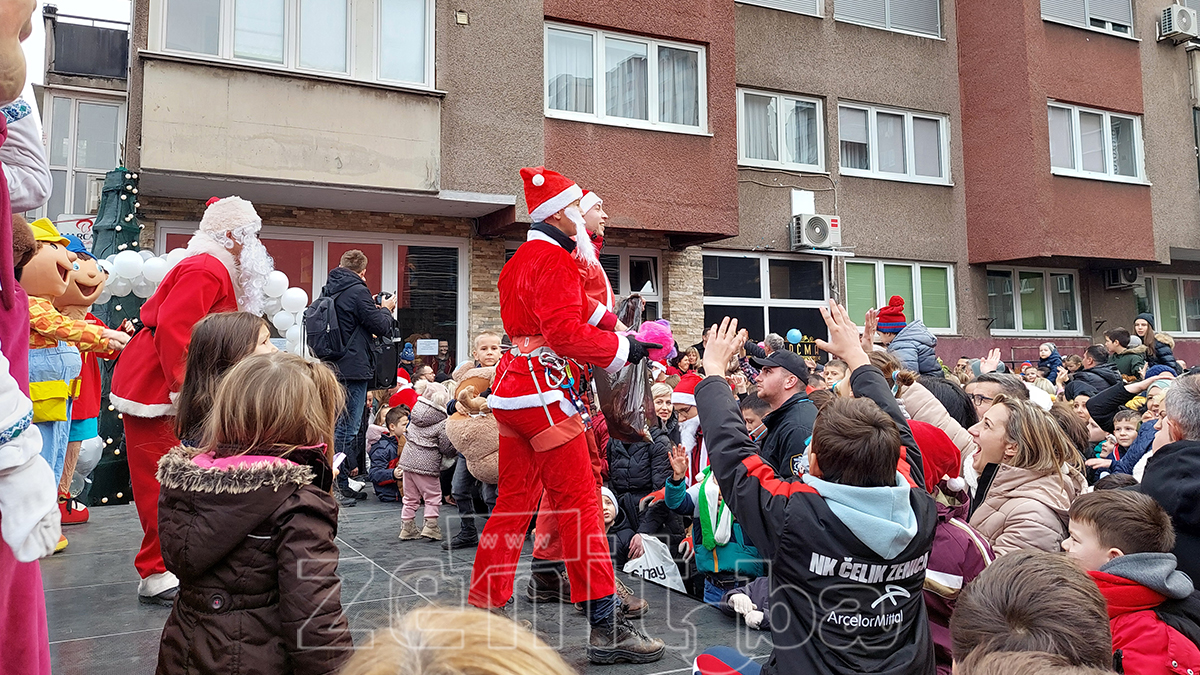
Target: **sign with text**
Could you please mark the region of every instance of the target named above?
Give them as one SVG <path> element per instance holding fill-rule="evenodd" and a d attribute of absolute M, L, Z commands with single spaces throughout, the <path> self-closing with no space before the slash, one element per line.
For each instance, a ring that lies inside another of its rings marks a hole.
<path fill-rule="evenodd" d="M 436 339 L 418 339 L 415 347 L 417 356 L 436 356 L 438 353 L 438 345 L 439 341 Z"/>

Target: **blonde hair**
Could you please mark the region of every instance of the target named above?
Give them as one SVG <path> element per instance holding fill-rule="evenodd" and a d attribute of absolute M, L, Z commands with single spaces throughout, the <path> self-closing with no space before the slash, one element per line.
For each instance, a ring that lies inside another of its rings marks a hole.
<path fill-rule="evenodd" d="M 452 397 L 452 395 L 442 383 L 430 382 L 419 395 L 426 399 L 436 407 L 445 409 Z"/>
<path fill-rule="evenodd" d="M 374 632 L 367 645 L 358 647 L 339 675 L 459 675 L 576 675 L 574 670 L 550 647 L 533 633 L 519 627 L 507 618 L 479 609 L 428 607 L 414 610 L 402 617 L 396 617 L 391 625 Z"/>
<path fill-rule="evenodd" d="M 479 349 L 481 338 L 488 337 L 495 338 L 497 341 L 502 343 L 502 337 L 497 333 L 486 329 L 475 336 L 473 344 L 475 349 Z"/>
<path fill-rule="evenodd" d="M 1004 394 L 998 394 L 995 398 L 993 405 L 1003 405 L 1008 411 L 1009 415 L 1005 430 L 1009 441 L 1017 444 L 1017 451 L 1009 465 L 1027 469 L 1047 475 L 1059 474 L 1064 463 L 1081 472 L 1083 467 L 1081 456 L 1070 439 L 1053 416 L 1030 401 L 1015 399 Z"/>
<path fill-rule="evenodd" d="M 310 362 L 293 354 L 277 352 L 272 354 L 248 356 L 231 368 L 220 383 L 214 396 L 212 412 L 205 426 L 200 452 L 212 452 L 219 457 L 250 453 L 285 456 L 296 448 L 326 444 L 326 456 L 331 459 L 336 421 L 344 406 L 344 392 L 331 369 L 318 361 Z"/>
<path fill-rule="evenodd" d="M 673 389 L 664 382 L 655 382 L 651 388 L 651 398 L 656 399 L 665 396 L 669 398 L 673 394 Z"/>

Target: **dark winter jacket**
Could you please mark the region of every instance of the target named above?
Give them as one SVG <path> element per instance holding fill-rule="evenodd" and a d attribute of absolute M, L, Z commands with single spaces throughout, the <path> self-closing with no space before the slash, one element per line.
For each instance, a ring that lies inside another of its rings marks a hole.
<path fill-rule="evenodd" d="M 341 267 L 336 267 L 330 271 L 321 295 L 328 298 L 337 294 L 334 305 L 345 352 L 341 358 L 329 362 L 342 381 L 367 380 L 374 378 L 374 366 L 370 342 L 371 336 L 391 337 L 394 323 L 390 313 L 376 304 L 365 282 L 356 273 Z"/>
<path fill-rule="evenodd" d="M 1059 368 L 1063 366 L 1063 361 L 1056 347 L 1048 358 L 1039 358 L 1037 366 L 1039 370 L 1044 370 L 1047 374 L 1044 376 L 1052 382 L 1054 382 L 1058 374 Z"/>
<path fill-rule="evenodd" d="M 1191 579 L 1177 570 L 1175 557 L 1168 553 L 1137 553 L 1114 558 L 1098 570 L 1089 572 L 1105 598 L 1110 622 L 1115 664 L 1119 660 L 1125 673 L 1136 674 L 1200 672 L 1200 649 L 1185 636 L 1156 615 L 1156 610 L 1166 599 L 1181 600 L 1188 598 L 1194 590 Z"/>
<path fill-rule="evenodd" d="M 370 468 L 368 472 L 368 476 L 373 485 L 378 499 L 382 502 L 398 502 L 401 497 L 399 483 L 395 477 L 394 470 L 397 466 L 399 454 L 399 440 L 390 434 L 383 434 L 372 446 L 370 452 Z"/>
<path fill-rule="evenodd" d="M 409 425 L 406 431 L 406 445 L 398 463 L 399 468 L 405 471 L 428 476 L 438 476 L 441 471 L 442 458 L 455 457 L 457 452 L 446 434 L 446 421 L 448 416 L 444 408 L 433 404 L 428 398 L 420 397 L 411 411 Z"/>
<path fill-rule="evenodd" d="M 779 407 L 766 415 L 762 420 L 768 430 L 759 439 L 761 446 L 760 455 L 782 477 L 798 477 L 800 462 L 807 449 L 806 442 L 811 435 L 817 411 L 815 406 L 803 391 L 794 395 Z"/>
<path fill-rule="evenodd" d="M 1108 362 L 1089 369 L 1080 370 L 1071 375 L 1070 380 L 1089 385 L 1098 392 L 1122 382 L 1121 376 L 1117 369 L 1116 364 L 1112 362 Z"/>
<path fill-rule="evenodd" d="M 610 437 L 607 449 L 610 487 L 617 495 L 633 493 L 639 499 L 652 491 L 663 488 L 672 474 L 669 456 L 672 446 L 667 430 L 655 424 L 651 429 L 652 442 L 629 443 Z"/>
<path fill-rule="evenodd" d="M 899 332 L 888 346 L 887 351 L 896 357 L 901 363 L 903 368 L 923 375 L 943 377 L 944 373 L 935 353 L 937 339 L 920 320 L 911 321 Z"/>
<path fill-rule="evenodd" d="M 341 604 L 341 584 L 337 572 L 337 504 L 329 492 L 314 485 L 314 467 L 328 470 L 322 455 L 310 466 L 274 457 L 241 456 L 215 460 L 208 454 L 194 458 L 183 448 L 175 448 L 160 461 L 157 476 L 161 486 L 158 511 L 162 555 L 167 568 L 180 579 L 180 591 L 162 633 L 157 670 L 158 675 L 290 673 L 316 675 L 336 673 L 352 653 L 352 642 Z"/>
<path fill-rule="evenodd" d="M 980 574 L 995 558 L 990 545 L 968 522 L 969 496 L 965 491 L 954 492 L 947 487 L 947 481 L 942 481 L 937 503 L 937 526 L 924 585 L 924 595 L 935 653 L 938 675 L 949 675 L 952 671 L 952 644 L 950 630 L 950 620 L 958 598 L 964 588 Z"/>
<path fill-rule="evenodd" d="M 1170 514 L 1177 538 L 1174 553 L 1179 565 L 1179 569 L 1193 579 L 1200 579 L 1200 440 L 1183 440 L 1168 444 L 1159 449 L 1147 462 L 1140 487 L 1141 492 L 1154 498 Z"/>
<path fill-rule="evenodd" d="M 1174 340 L 1171 336 L 1161 333 L 1155 333 L 1149 343 L 1144 345 L 1147 347 L 1146 360 L 1150 366 L 1163 365 L 1173 369 L 1178 375 L 1183 372 L 1173 353 Z"/>
<path fill-rule="evenodd" d="M 769 561 L 774 600 L 771 621 L 774 651 L 762 670 L 765 675 L 814 675 L 868 673 L 888 675 L 926 675 L 934 670 L 933 650 L 922 591 L 937 519 L 934 501 L 925 491 L 921 455 L 914 443 L 903 457 L 918 488 L 909 488 L 898 472 L 896 487 L 862 488 L 833 484 L 806 476 L 805 481 L 781 479 L 757 453 L 757 445 L 748 435 L 734 396 L 726 384 L 709 377 L 696 386 L 697 405 L 713 468 L 723 494 L 741 527 L 758 546 L 760 554 Z M 912 440 L 903 413 L 878 369 L 866 364 L 852 372 L 849 384 L 856 395 L 872 398 Z M 892 518 L 881 517 L 869 504 L 888 504 Z M 908 507 L 895 500 L 899 489 Z"/>
<path fill-rule="evenodd" d="M 1110 357 L 1110 363 L 1113 363 L 1120 375 L 1128 381 L 1132 380 L 1135 381 L 1141 379 L 1140 371 L 1142 367 L 1146 362 L 1146 358 L 1147 348 L 1143 345 L 1133 348 L 1127 349 Z"/>
<path fill-rule="evenodd" d="M 634 536 L 638 533 L 636 529 L 636 521 L 629 517 L 623 509 L 618 508 L 615 520 L 609 527 L 606 533 L 609 543 L 610 554 L 617 569 L 622 569 L 628 560 L 629 546 Z"/>

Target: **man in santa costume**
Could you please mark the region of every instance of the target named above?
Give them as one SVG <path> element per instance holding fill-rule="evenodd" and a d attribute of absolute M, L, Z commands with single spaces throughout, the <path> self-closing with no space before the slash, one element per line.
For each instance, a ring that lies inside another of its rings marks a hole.
<path fill-rule="evenodd" d="M 141 309 L 142 330 L 129 342 L 114 372 L 110 401 L 122 413 L 133 493 L 145 537 L 134 561 L 141 580 L 138 590 L 139 600 L 145 603 L 171 605 L 178 589 L 178 580 L 166 569 L 160 552 L 157 511 L 159 488 L 156 476 L 158 460 L 180 441 L 174 435 L 175 400 L 180 388 L 192 329 L 199 320 L 212 313 L 243 310 L 260 316 L 263 310 L 265 279 L 273 269 L 273 262 L 257 236 L 262 222 L 251 203 L 236 196 L 210 200 L 197 230 L 189 242 L 186 257 L 173 267 Z"/>
<path fill-rule="evenodd" d="M 511 600 L 515 570 L 529 522 L 545 489 L 542 509 L 556 511 L 573 602 L 584 602 L 592 627 L 587 653 L 592 663 L 649 662 L 660 659 L 666 649 L 662 641 L 646 637 L 617 610 L 613 569 L 601 523 L 582 410 L 574 385 L 583 365 L 599 366 L 611 372 L 647 357 L 652 345 L 589 325 L 580 267 L 571 254 L 577 246 L 591 247 L 579 206 L 582 189 L 560 174 L 540 167 L 521 169 L 530 216 L 535 221 L 525 242 L 503 268 L 498 281 L 502 322 L 514 346 L 499 362 L 489 403 L 499 427 L 499 494 L 496 507 L 484 530 L 475 559 L 469 598 L 471 605 L 502 611 Z"/>

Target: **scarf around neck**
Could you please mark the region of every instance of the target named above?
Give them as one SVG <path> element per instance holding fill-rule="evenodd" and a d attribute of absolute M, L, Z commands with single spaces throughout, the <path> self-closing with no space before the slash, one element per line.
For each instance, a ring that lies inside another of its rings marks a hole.
<path fill-rule="evenodd" d="M 699 489 L 699 518 L 701 522 L 702 542 L 705 548 L 713 551 L 717 546 L 722 546 L 730 542 L 733 517 L 728 508 L 721 499 L 719 487 L 709 467 L 705 467 L 702 473 Z"/>

